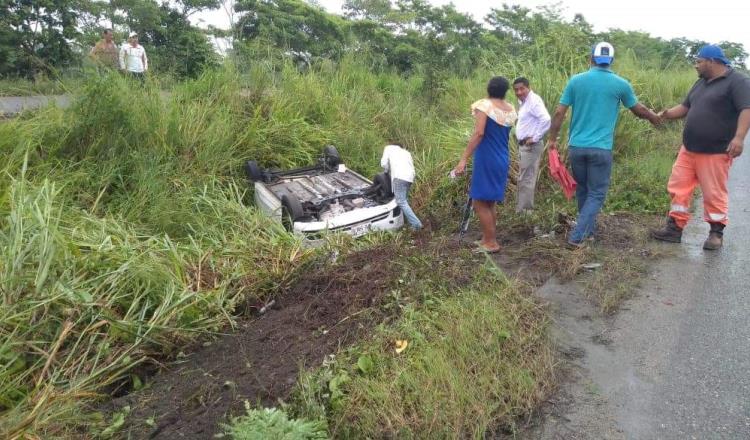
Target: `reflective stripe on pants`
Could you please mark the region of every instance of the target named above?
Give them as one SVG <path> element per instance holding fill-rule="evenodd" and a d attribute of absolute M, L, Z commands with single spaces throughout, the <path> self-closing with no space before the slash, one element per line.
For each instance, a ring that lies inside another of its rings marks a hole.
<path fill-rule="evenodd" d="M 690 218 L 689 208 L 691 203 L 696 185 L 700 185 L 703 194 L 704 218 L 707 222 L 727 224 L 728 220 L 728 197 L 727 182 L 732 160 L 727 154 L 705 154 L 689 152 L 682 146 L 672 169 L 667 188 L 671 198 L 671 208 L 669 214 L 680 228 L 684 228 Z"/>

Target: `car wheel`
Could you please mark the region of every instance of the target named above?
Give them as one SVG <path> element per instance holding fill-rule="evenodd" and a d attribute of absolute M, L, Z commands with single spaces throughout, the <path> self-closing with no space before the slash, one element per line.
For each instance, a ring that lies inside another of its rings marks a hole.
<path fill-rule="evenodd" d="M 293 223 L 304 216 L 304 211 L 298 198 L 290 194 L 286 194 L 281 197 L 282 207 L 282 224 L 289 232 L 293 231 Z"/>
<path fill-rule="evenodd" d="M 261 168 L 259 166 L 256 161 L 247 161 L 245 164 L 245 172 L 248 179 L 253 182 L 261 181 L 263 177 L 263 173 Z"/>
<path fill-rule="evenodd" d="M 323 155 L 326 166 L 330 168 L 334 168 L 338 166 L 338 165 L 342 163 L 340 156 L 335 146 L 331 145 L 327 145 L 324 149 Z"/>
<path fill-rule="evenodd" d="M 376 175 L 373 180 L 374 185 L 378 187 L 377 195 L 382 198 L 388 198 L 393 196 L 391 185 L 391 179 L 388 173 L 383 172 Z"/>

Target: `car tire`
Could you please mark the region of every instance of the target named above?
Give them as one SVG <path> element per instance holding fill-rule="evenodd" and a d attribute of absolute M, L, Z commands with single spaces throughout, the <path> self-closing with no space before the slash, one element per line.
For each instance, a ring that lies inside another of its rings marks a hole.
<path fill-rule="evenodd" d="M 378 187 L 377 195 L 382 198 L 388 198 L 393 197 L 393 194 L 391 184 L 391 179 L 388 173 L 383 172 L 376 175 L 373 180 L 374 185 Z"/>
<path fill-rule="evenodd" d="M 330 168 L 334 168 L 343 162 L 342 161 L 336 147 L 332 145 L 327 145 L 324 149 L 323 155 L 326 166 Z"/>
<path fill-rule="evenodd" d="M 282 209 L 282 223 L 287 231 L 293 231 L 293 224 L 298 220 L 304 216 L 304 210 L 298 198 L 290 194 L 286 194 L 281 197 Z"/>
<path fill-rule="evenodd" d="M 263 178 L 263 172 L 256 161 L 247 161 L 244 168 L 247 177 L 250 181 L 255 182 L 261 181 Z"/>

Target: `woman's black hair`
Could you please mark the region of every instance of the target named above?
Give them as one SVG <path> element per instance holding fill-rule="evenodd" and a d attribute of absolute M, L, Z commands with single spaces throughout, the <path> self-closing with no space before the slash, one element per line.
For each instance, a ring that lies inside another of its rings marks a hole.
<path fill-rule="evenodd" d="M 490 98 L 504 99 L 509 88 L 509 82 L 506 78 L 499 76 L 491 78 L 487 86 L 487 93 Z"/>

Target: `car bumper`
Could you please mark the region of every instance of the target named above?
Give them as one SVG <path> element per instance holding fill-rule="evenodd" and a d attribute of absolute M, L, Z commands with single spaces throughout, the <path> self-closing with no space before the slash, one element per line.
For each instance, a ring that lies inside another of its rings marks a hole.
<path fill-rule="evenodd" d="M 400 229 L 404 223 L 403 214 L 394 200 L 388 203 L 373 207 L 356 209 L 343 214 L 325 222 L 295 222 L 293 227 L 295 232 L 303 235 L 309 239 L 320 238 L 321 234 L 329 232 L 342 232 L 356 237 L 371 231 L 387 231 Z"/>

